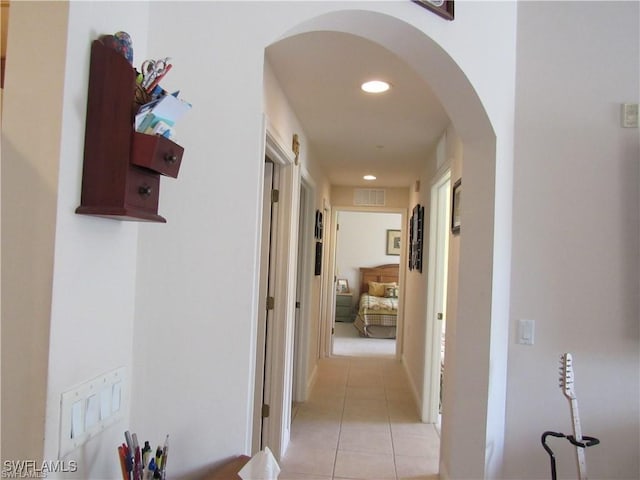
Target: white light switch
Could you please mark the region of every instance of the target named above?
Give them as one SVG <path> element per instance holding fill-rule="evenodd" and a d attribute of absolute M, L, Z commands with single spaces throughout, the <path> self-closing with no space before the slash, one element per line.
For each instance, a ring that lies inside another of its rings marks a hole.
<path fill-rule="evenodd" d="M 525 345 L 534 345 L 535 328 L 535 324 L 534 320 L 520 319 L 518 327 L 518 343 Z"/>
<path fill-rule="evenodd" d="M 627 103 L 622 105 L 622 126 L 625 128 L 638 128 L 639 124 L 639 104 L 633 104 Z"/>
<path fill-rule="evenodd" d="M 107 419 L 111 416 L 112 410 L 112 385 L 109 384 L 100 390 L 100 419 L 103 420 Z"/>
<path fill-rule="evenodd" d="M 120 410 L 121 398 L 121 391 L 122 387 L 121 382 L 118 382 L 113 384 L 112 389 L 112 412 L 117 412 Z"/>
<path fill-rule="evenodd" d="M 85 418 L 85 426 L 86 430 L 90 430 L 97 424 L 100 419 L 100 405 L 98 395 L 92 393 L 87 399 L 86 411 Z"/>
<path fill-rule="evenodd" d="M 78 400 L 73 403 L 71 413 L 72 417 L 71 422 L 71 431 L 70 438 L 74 439 L 80 437 L 85 431 L 84 427 L 83 416 L 82 418 L 84 403 L 84 399 Z"/>

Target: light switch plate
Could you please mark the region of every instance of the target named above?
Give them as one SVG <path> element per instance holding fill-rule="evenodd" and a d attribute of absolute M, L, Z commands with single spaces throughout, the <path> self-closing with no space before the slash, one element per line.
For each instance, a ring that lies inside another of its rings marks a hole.
<path fill-rule="evenodd" d="M 535 329 L 535 324 L 534 320 L 524 319 L 520 319 L 518 326 L 518 343 L 524 345 L 534 345 Z"/>
<path fill-rule="evenodd" d="M 121 419 L 123 415 L 122 401 L 125 382 L 125 368 L 121 367 L 79 385 L 61 395 L 61 418 L 60 429 L 59 458 L 62 459 L 67 455 L 112 424 Z"/>

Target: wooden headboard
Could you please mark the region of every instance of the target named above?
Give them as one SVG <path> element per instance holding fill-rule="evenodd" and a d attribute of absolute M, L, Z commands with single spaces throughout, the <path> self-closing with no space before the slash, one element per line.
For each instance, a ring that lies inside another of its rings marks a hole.
<path fill-rule="evenodd" d="M 368 292 L 368 285 L 370 281 L 384 283 L 398 282 L 399 276 L 399 264 L 386 264 L 375 267 L 366 267 L 360 268 L 360 294 Z"/>

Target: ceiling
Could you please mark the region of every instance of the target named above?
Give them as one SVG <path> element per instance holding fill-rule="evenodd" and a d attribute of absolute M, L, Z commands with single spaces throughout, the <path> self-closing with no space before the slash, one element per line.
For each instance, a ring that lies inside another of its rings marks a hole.
<path fill-rule="evenodd" d="M 314 156 L 323 165 L 332 186 L 407 187 L 414 183 L 420 168 L 449 122 L 448 116 L 426 83 L 404 62 L 392 53 L 379 45 L 354 35 L 335 32 L 313 32 L 290 37 L 267 47 L 267 59 L 292 107 L 303 127 Z M 373 78 L 385 80 L 393 86 L 387 93 L 377 95 L 364 93 L 359 89 L 362 83 Z M 361 179 L 366 174 L 377 175 L 377 180 L 370 182 Z"/>

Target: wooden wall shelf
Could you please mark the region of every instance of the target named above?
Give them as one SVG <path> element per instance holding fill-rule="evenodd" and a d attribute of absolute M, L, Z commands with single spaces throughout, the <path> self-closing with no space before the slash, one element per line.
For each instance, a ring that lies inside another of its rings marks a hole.
<path fill-rule="evenodd" d="M 88 96 L 81 201 L 81 205 L 76 209 L 76 213 L 132 221 L 167 222 L 157 211 L 161 175 L 177 178 L 183 154 L 182 147 L 163 137 L 135 132 L 133 126 L 135 111 L 134 101 L 136 72 L 126 59 L 119 53 L 97 40 L 92 43 Z"/>

